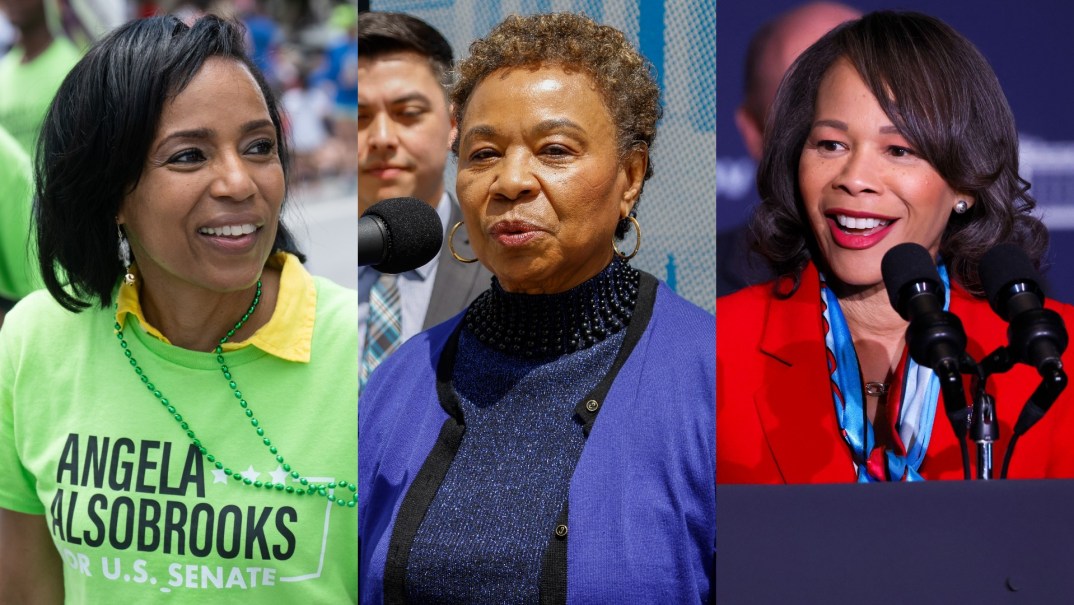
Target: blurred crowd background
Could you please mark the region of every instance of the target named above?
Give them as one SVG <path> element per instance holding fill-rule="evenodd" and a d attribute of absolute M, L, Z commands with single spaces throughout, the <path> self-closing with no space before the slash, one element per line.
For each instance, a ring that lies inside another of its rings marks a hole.
<path fill-rule="evenodd" d="M 32 5 L 42 6 L 52 36 L 64 38 L 82 53 L 93 41 L 128 19 L 170 12 L 190 21 L 208 12 L 240 19 L 248 28 L 248 41 L 253 55 L 286 108 L 296 158 L 293 175 L 296 183 L 307 183 L 329 178 L 355 178 L 355 161 L 357 78 L 356 74 L 357 46 L 353 34 L 357 11 L 354 4 L 343 0 L 0 0 L 0 58 L 17 46 L 20 17 L 34 13 Z M 0 96 L 18 94 L 15 90 L 0 91 Z"/>

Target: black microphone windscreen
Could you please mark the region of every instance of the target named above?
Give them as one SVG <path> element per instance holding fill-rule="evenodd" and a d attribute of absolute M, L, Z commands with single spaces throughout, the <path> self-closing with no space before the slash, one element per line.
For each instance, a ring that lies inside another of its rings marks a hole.
<path fill-rule="evenodd" d="M 906 300 L 902 300 L 903 291 L 907 285 L 919 282 L 930 281 L 936 286 L 936 291 L 942 302 L 943 298 L 943 286 L 931 254 L 923 247 L 918 244 L 908 242 L 893 247 L 883 256 L 881 268 L 883 278 L 891 304 L 905 319 L 906 313 L 904 308 Z"/>
<path fill-rule="evenodd" d="M 363 215 L 373 215 L 378 217 L 385 223 L 388 233 L 387 254 L 384 261 L 373 267 L 384 273 L 400 273 L 418 268 L 432 260 L 440 249 L 443 241 L 443 226 L 437 212 L 429 204 L 414 198 L 390 198 L 372 205 Z"/>
<path fill-rule="evenodd" d="M 1010 243 L 1003 243 L 993 248 L 982 256 L 979 266 L 979 275 L 988 300 L 993 310 L 1003 318 L 1009 319 L 1006 305 L 1012 293 L 1008 291 L 1015 284 L 1023 284 L 1037 296 L 1039 304 L 1043 304 L 1043 292 L 1038 288 L 1041 280 L 1037 271 L 1024 251 L 1020 246 Z"/>

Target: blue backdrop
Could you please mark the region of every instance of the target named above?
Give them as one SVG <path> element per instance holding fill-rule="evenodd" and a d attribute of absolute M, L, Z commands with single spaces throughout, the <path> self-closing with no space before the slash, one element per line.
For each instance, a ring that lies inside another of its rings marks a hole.
<path fill-rule="evenodd" d="M 1074 304 L 1074 271 L 1069 263 L 1074 256 L 1074 110 L 1074 77 L 1067 66 L 1074 55 L 1074 36 L 1070 35 L 1074 17 L 1074 5 L 1043 0 L 1002 1 L 990 0 L 903 0 L 897 3 L 872 0 L 845 2 L 865 12 L 881 9 L 919 10 L 941 18 L 977 45 L 995 69 L 1013 110 L 1021 139 L 1021 175 L 1030 181 L 1044 221 L 1051 233 L 1052 243 L 1049 253 L 1049 295 Z M 787 0 L 723 1 L 719 3 L 718 73 L 717 218 L 721 234 L 745 221 L 754 200 L 754 166 L 739 137 L 732 114 L 742 101 L 745 51 L 752 33 L 771 17 L 802 2 Z"/>

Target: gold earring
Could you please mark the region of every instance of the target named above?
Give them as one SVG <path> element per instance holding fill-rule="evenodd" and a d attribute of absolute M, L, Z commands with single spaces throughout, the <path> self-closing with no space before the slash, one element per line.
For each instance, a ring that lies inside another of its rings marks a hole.
<path fill-rule="evenodd" d="M 622 253 L 617 247 L 614 236 L 612 242 L 612 249 L 617 256 L 623 260 L 631 260 L 638 252 L 641 245 L 641 230 L 640 225 L 635 217 L 628 215 L 626 219 L 632 222 L 636 235 L 636 245 L 629 255 Z"/>
<path fill-rule="evenodd" d="M 448 240 L 448 244 L 449 250 L 454 258 L 459 262 L 467 264 L 477 262 L 478 258 L 467 259 L 460 256 L 456 251 L 454 245 L 454 237 L 456 232 L 464 223 L 460 221 L 453 225 L 453 226 L 449 233 Z"/>

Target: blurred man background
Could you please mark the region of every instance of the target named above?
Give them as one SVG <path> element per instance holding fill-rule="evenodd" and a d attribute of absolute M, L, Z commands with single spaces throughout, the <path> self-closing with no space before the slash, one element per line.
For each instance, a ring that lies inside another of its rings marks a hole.
<path fill-rule="evenodd" d="M 31 156 L 44 115 L 62 80 L 82 55 L 77 47 L 66 38 L 54 36 L 49 28 L 46 16 L 45 0 L 0 0 L 0 9 L 17 33 L 15 45 L 0 60 L 0 126 L 7 130 Z"/>
<path fill-rule="evenodd" d="M 62 35 L 54 35 L 48 24 L 45 0 L 0 0 L 0 13 L 15 32 L 14 45 L 0 57 L 0 218 L 0 324 L 3 315 L 16 301 L 40 285 L 34 256 L 31 251 L 30 231 L 32 200 L 32 180 L 31 163 L 41 124 L 56 91 L 68 72 L 82 56 L 75 44 Z"/>
<path fill-rule="evenodd" d="M 31 194 L 32 174 L 30 158 L 15 139 L 0 126 L 0 286 L 0 325 L 2 325 L 5 313 L 15 301 L 38 287 L 37 273 L 30 250 L 30 242 L 28 237 L 31 209 Z"/>

